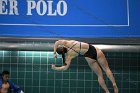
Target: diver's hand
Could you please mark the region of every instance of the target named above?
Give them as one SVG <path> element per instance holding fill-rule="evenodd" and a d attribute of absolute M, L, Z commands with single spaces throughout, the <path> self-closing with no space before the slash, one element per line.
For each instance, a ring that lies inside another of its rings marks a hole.
<path fill-rule="evenodd" d="M 51 67 L 53 70 L 54 70 L 56 66 L 54 65 L 56 64 L 52 64 Z"/>
<path fill-rule="evenodd" d="M 54 58 L 57 58 L 57 54 L 54 54 Z"/>

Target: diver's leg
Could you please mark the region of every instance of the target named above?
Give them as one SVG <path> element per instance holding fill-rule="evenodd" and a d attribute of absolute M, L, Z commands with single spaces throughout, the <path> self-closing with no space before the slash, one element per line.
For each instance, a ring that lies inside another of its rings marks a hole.
<path fill-rule="evenodd" d="M 90 59 L 92 58 L 85 57 L 85 58 L 87 61 L 91 69 L 95 72 L 98 77 L 98 81 L 100 85 L 104 90 L 106 93 L 110 93 L 107 87 L 103 78 L 103 74 L 101 69 L 96 60 Z"/>
<path fill-rule="evenodd" d="M 108 65 L 108 63 L 102 51 L 98 51 L 98 55 L 97 60 L 100 65 L 102 68 L 106 73 L 106 74 L 112 83 L 114 89 L 114 93 L 118 93 L 118 88 L 116 84 L 115 79 Z"/>

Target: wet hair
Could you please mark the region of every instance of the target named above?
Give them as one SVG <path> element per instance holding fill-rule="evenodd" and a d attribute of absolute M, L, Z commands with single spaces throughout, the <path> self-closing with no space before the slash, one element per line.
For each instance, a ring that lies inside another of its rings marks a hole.
<path fill-rule="evenodd" d="M 67 48 L 63 47 L 58 47 L 56 50 L 57 53 L 62 55 L 63 61 L 63 65 L 66 65 L 65 60 L 65 53 L 67 53 Z"/>
<path fill-rule="evenodd" d="M 2 73 L 2 76 L 11 74 L 9 72 L 9 71 L 4 70 Z"/>
<path fill-rule="evenodd" d="M 63 47 L 58 47 L 56 50 L 57 53 L 60 54 L 67 53 L 67 48 Z"/>

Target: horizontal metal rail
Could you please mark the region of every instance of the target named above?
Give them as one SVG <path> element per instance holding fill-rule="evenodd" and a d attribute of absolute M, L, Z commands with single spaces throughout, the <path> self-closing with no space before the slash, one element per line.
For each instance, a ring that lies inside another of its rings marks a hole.
<path fill-rule="evenodd" d="M 0 37 L 0 50 L 13 50 L 30 51 L 53 51 L 54 42 L 57 40 L 63 39 L 72 40 L 70 39 L 76 40 L 83 41 L 81 42 L 86 42 L 92 44 L 101 49 L 104 51 L 111 52 L 140 52 L 140 38 L 53 38 L 37 37 L 6 37 L 2 36 L 4 37 Z"/>
<path fill-rule="evenodd" d="M 53 51 L 53 49 L 54 43 L 18 43 L 0 42 L 0 50 L 14 50 L 29 51 Z M 140 52 L 140 45 L 115 45 L 99 44 L 94 44 L 94 46 L 99 48 L 104 51 L 109 52 Z"/>

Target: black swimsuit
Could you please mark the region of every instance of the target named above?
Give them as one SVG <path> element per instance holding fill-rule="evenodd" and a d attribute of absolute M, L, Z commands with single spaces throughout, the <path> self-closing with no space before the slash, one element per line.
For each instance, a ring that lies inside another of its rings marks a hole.
<path fill-rule="evenodd" d="M 93 46 L 89 44 L 89 48 L 87 52 L 82 56 L 86 57 L 90 57 L 89 58 L 97 60 L 97 52 L 94 46 Z M 79 52 L 78 52 L 72 48 L 78 43 L 75 44 L 71 47 L 67 47 L 70 49 L 68 51 L 71 49 L 80 55 L 82 55 L 79 50 Z M 80 51 L 81 49 L 81 41 L 80 43 Z"/>
<path fill-rule="evenodd" d="M 93 46 L 89 44 L 89 48 L 88 51 L 83 55 L 86 57 L 87 57 L 97 60 L 97 52 L 94 46 Z"/>

